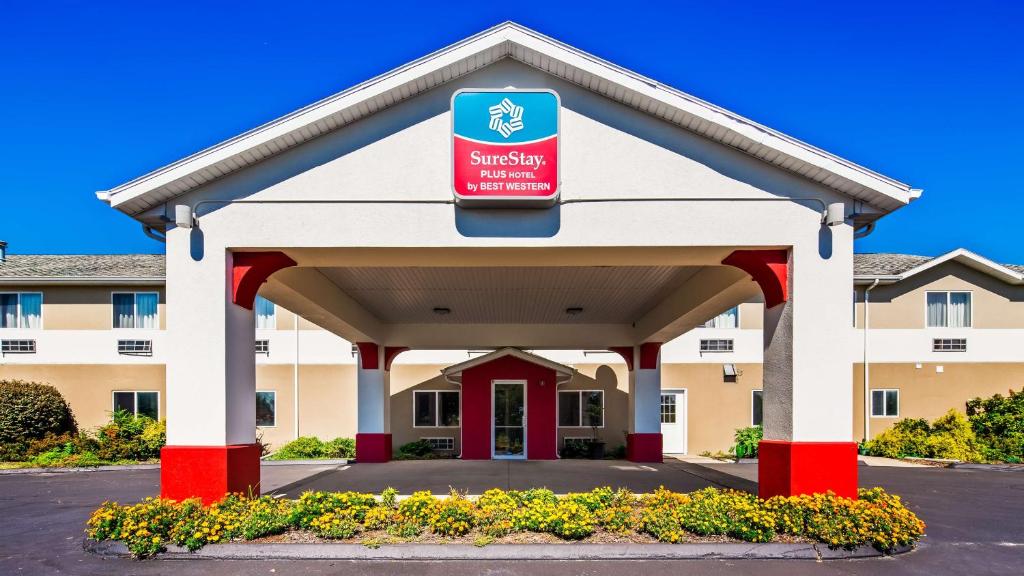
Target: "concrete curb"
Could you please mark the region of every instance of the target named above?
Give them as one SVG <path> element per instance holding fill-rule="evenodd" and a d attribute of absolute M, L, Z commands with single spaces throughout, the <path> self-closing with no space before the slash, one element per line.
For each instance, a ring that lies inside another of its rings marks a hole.
<path fill-rule="evenodd" d="M 297 465 L 341 466 L 353 464 L 354 460 L 342 459 L 314 459 L 292 460 L 277 460 L 261 459 L 261 465 L 266 466 Z"/>
<path fill-rule="evenodd" d="M 138 464 L 136 465 L 114 465 L 91 467 L 75 467 L 69 468 L 57 467 L 24 468 L 0 470 L 0 475 L 33 474 L 44 473 L 48 474 L 90 472 L 115 471 L 150 470 L 160 468 L 160 464 Z"/>
<path fill-rule="evenodd" d="M 714 559 L 759 559 L 826 560 L 881 557 L 886 555 L 869 546 L 851 550 L 833 550 L 813 544 L 749 543 L 684 544 L 494 544 L 482 547 L 462 544 L 387 544 L 375 549 L 357 544 L 330 543 L 326 544 L 245 544 L 228 543 L 211 545 L 191 553 L 181 547 L 171 546 L 157 558 L 172 560 L 195 559 L 246 560 L 394 560 L 417 561 L 460 560 L 671 560 Z M 85 551 L 102 556 L 126 557 L 130 555 L 124 543 L 108 541 L 97 542 L 86 539 L 83 543 Z M 906 547 L 892 552 L 898 555 L 910 551 L 913 547 Z"/>

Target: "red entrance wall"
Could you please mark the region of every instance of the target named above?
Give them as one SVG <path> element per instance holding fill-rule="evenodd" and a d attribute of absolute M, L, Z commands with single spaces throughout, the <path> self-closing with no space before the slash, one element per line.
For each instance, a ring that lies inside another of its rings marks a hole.
<path fill-rule="evenodd" d="M 491 439 L 492 411 L 491 384 L 493 380 L 527 380 L 526 398 L 527 410 L 526 454 L 529 459 L 557 459 L 556 436 L 556 374 L 554 370 L 510 356 L 505 356 L 465 370 L 462 376 L 462 459 L 491 459 Z"/>

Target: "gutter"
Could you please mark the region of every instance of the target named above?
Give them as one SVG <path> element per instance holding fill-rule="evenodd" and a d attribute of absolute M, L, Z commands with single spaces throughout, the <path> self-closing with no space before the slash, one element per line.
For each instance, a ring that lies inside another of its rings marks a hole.
<path fill-rule="evenodd" d="M 165 277 L 7 277 L 0 279 L 0 286 L 49 285 L 146 285 L 160 286 L 165 284 Z"/>
<path fill-rule="evenodd" d="M 880 280 L 876 279 L 872 284 L 865 289 L 864 294 L 864 316 L 863 339 L 863 358 L 862 362 L 863 370 L 863 405 L 864 411 L 863 424 L 864 441 L 870 439 L 870 377 L 869 373 L 868 336 L 870 325 L 869 305 L 870 301 L 870 291 L 879 285 Z"/>

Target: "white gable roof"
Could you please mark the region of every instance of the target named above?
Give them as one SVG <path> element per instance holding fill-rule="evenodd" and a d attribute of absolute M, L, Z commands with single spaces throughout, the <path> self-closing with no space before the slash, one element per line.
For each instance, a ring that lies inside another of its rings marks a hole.
<path fill-rule="evenodd" d="M 900 273 L 894 274 L 855 274 L 855 284 L 870 284 L 877 280 L 881 284 L 892 284 L 934 268 L 950 261 L 954 261 L 978 271 L 989 275 L 1009 284 L 1016 285 L 1024 285 L 1024 273 L 981 256 L 964 248 L 958 248 Z"/>
<path fill-rule="evenodd" d="M 463 371 L 492 361 L 505 356 L 511 356 L 527 362 L 539 365 L 556 371 L 558 383 L 563 383 L 569 380 L 576 371 L 572 368 L 545 358 L 511 347 L 505 347 L 448 367 L 442 370 L 442 374 L 451 381 L 461 383 L 461 376 Z"/>
<path fill-rule="evenodd" d="M 588 89 L 606 97 L 735 148 L 785 170 L 791 171 L 862 201 L 884 213 L 899 208 L 919 196 L 920 191 L 711 104 L 603 60 L 514 23 L 506 22 L 424 57 L 105 192 L 98 192 L 96 196 L 129 215 L 136 215 L 223 176 L 242 169 L 502 59 L 511 58 Z"/>

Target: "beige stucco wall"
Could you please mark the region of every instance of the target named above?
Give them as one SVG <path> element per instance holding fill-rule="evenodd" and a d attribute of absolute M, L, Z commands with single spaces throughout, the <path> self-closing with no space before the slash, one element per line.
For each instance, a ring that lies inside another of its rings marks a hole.
<path fill-rule="evenodd" d="M 413 427 L 413 393 L 417 390 L 459 390 L 458 386 L 448 382 L 441 376 L 440 372 L 444 365 L 417 365 L 394 365 L 391 372 L 391 389 L 390 420 L 393 446 L 396 451 L 404 444 L 428 437 L 453 437 L 455 444 L 455 454 L 461 453 L 461 427 Z"/>
<path fill-rule="evenodd" d="M 972 327 L 978 329 L 998 329 L 1019 328 L 1024 326 L 1024 286 L 1014 286 L 955 262 L 948 262 L 895 284 L 879 285 L 870 292 L 871 319 L 871 329 L 915 329 L 926 328 L 926 292 L 931 291 L 956 290 L 972 292 Z M 857 327 L 863 327 L 863 285 L 857 288 Z"/>
<path fill-rule="evenodd" d="M 999 393 L 1005 395 L 1009 389 L 1018 390 L 1024 389 L 1024 363 L 994 363 L 942 364 L 943 373 L 936 372 L 938 364 L 922 363 L 919 369 L 915 363 L 883 364 L 875 363 L 870 366 L 870 389 L 899 389 L 899 414 L 897 418 L 883 417 L 870 417 L 870 431 L 873 438 L 901 418 L 924 418 L 932 420 L 941 416 L 953 407 L 964 413 L 966 401 L 976 397 L 987 397 Z M 863 364 L 858 363 L 853 366 L 854 378 L 853 394 L 855 412 L 853 425 L 854 439 L 863 439 Z"/>
<path fill-rule="evenodd" d="M 108 422 L 113 405 L 112 391 L 158 391 L 160 395 L 160 418 L 166 417 L 165 378 L 165 369 L 163 365 L 152 364 L 148 365 L 11 365 L 0 365 L 0 379 L 18 379 L 49 384 L 57 388 L 69 403 L 81 430 L 93 429 Z"/>
<path fill-rule="evenodd" d="M 108 330 L 112 328 L 113 313 L 112 304 L 112 292 L 155 292 L 159 294 L 158 310 L 161 330 L 166 328 L 165 298 L 163 286 L 39 286 L 26 285 L 0 288 L 0 292 L 41 292 L 43 296 L 43 328 L 47 330 Z"/>

